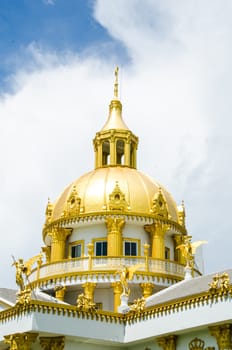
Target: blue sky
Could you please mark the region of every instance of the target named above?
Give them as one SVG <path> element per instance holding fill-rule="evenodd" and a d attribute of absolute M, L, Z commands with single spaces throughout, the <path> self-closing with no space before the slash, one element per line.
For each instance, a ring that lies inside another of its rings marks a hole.
<path fill-rule="evenodd" d="M 26 50 L 29 45 L 33 44 L 44 49 L 60 52 L 71 51 L 79 54 L 83 53 L 91 47 L 98 47 L 98 52 L 102 52 L 103 56 L 116 54 L 119 57 L 126 60 L 126 52 L 120 42 L 112 39 L 105 28 L 96 21 L 93 16 L 93 10 L 94 2 L 90 0 L 1 0 L 0 9 L 0 84 L 2 88 L 6 87 L 6 80 L 7 76 L 17 69 L 24 59 L 30 64 L 30 56 Z M 110 46 L 110 51 L 104 51 L 104 45 Z"/>
<path fill-rule="evenodd" d="M 27 259 L 38 254 L 43 243 L 41 234 L 48 196 L 54 202 L 63 189 L 76 178 L 93 169 L 94 159 L 92 139 L 105 123 L 108 113 L 108 106 L 113 93 L 114 67 L 119 66 L 120 93 L 125 122 L 139 138 L 138 159 L 138 169 L 151 176 L 166 187 L 178 204 L 185 200 L 188 232 L 196 240 L 208 240 L 208 244 L 203 247 L 206 273 L 231 267 L 231 243 L 230 225 L 232 189 L 231 87 L 232 75 L 232 45 L 231 0 L 177 0 L 52 0 L 0 0 L 0 156 L 1 160 L 0 188 L 1 235 L 4 235 L 4 244 L 0 245 L 1 268 L 0 275 L 0 284 L 14 287 L 14 272 L 11 266 L 11 254 Z"/>

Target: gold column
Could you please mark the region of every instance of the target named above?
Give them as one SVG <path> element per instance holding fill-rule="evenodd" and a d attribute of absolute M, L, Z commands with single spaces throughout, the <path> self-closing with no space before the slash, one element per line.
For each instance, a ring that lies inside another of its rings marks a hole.
<path fill-rule="evenodd" d="M 121 301 L 120 297 L 123 291 L 121 282 L 113 282 L 112 285 L 114 292 L 114 312 L 117 313 L 118 311 L 118 307 L 120 306 L 121 302 Z"/>
<path fill-rule="evenodd" d="M 59 287 L 56 289 L 55 290 L 55 296 L 58 300 L 63 301 L 64 301 L 65 291 L 66 293 L 66 288 L 65 286 L 63 287 Z"/>
<path fill-rule="evenodd" d="M 88 255 L 89 259 L 88 266 L 89 264 L 88 268 L 91 272 L 92 268 L 92 261 L 94 250 L 94 244 L 92 243 L 90 243 L 87 245 L 88 249 Z"/>
<path fill-rule="evenodd" d="M 125 220 L 121 218 L 114 218 L 108 217 L 105 221 L 108 230 L 108 234 L 107 255 L 110 256 L 118 256 L 122 255 L 122 229 L 125 223 Z"/>
<path fill-rule="evenodd" d="M 42 251 L 45 255 L 46 259 L 46 263 L 50 263 L 51 257 L 51 247 L 49 246 L 44 246 L 43 248 L 42 246 Z"/>
<path fill-rule="evenodd" d="M 34 343 L 38 335 L 38 333 L 17 333 L 5 336 L 4 337 L 4 342 L 9 345 L 9 349 L 12 350 L 30 350 L 31 348 L 32 343 Z"/>
<path fill-rule="evenodd" d="M 65 337 L 63 336 L 60 336 L 56 337 L 41 337 L 39 338 L 41 347 L 44 349 L 42 350 L 63 350 L 65 345 Z"/>
<path fill-rule="evenodd" d="M 94 139 L 93 143 L 94 147 L 94 155 L 95 169 L 98 167 L 98 144 L 96 140 L 96 143 Z"/>
<path fill-rule="evenodd" d="M 40 276 L 40 269 L 43 262 L 42 255 L 43 254 L 41 254 L 37 261 L 37 280 L 39 280 Z"/>
<path fill-rule="evenodd" d="M 184 238 L 184 236 L 179 234 L 175 234 L 174 236 L 173 234 L 174 244 L 175 242 L 174 249 L 175 249 L 174 252 L 175 260 L 179 263 L 185 265 L 186 265 L 186 262 L 184 257 L 183 254 L 182 254 L 180 249 L 176 249 L 177 246 L 183 244 L 184 242 L 183 236 Z"/>
<path fill-rule="evenodd" d="M 161 223 L 154 223 L 150 225 L 145 225 L 145 230 L 151 235 L 152 249 L 152 258 L 163 259 L 165 258 L 165 250 L 164 237 L 166 232 L 169 226 Z"/>
<path fill-rule="evenodd" d="M 59 227 L 54 227 L 50 233 L 49 232 L 49 236 L 51 236 L 51 262 L 61 260 L 65 258 L 65 249 L 66 241 L 67 237 L 71 234 L 72 229 L 61 228 Z"/>
<path fill-rule="evenodd" d="M 149 251 L 150 245 L 146 243 L 143 245 L 144 249 L 145 263 L 146 272 L 150 271 L 149 270 L 149 261 L 148 259 L 149 255 Z"/>
<path fill-rule="evenodd" d="M 215 337 L 217 342 L 218 348 L 220 350 L 232 349 L 232 345 L 231 341 L 232 331 L 231 333 L 232 327 L 232 325 L 230 324 L 222 324 L 224 325 L 216 326 L 210 326 L 209 328 L 211 335 Z"/>
<path fill-rule="evenodd" d="M 126 166 L 130 166 L 131 165 L 130 156 L 130 140 L 127 140 L 125 144 L 125 164 Z"/>
<path fill-rule="evenodd" d="M 164 350 L 176 350 L 176 346 L 177 336 L 175 335 L 169 335 L 171 336 L 162 337 L 158 338 L 157 341 L 158 345 Z"/>
<path fill-rule="evenodd" d="M 153 290 L 154 288 L 154 284 L 152 283 L 141 283 L 140 286 L 142 289 L 143 297 L 146 298 L 152 295 Z"/>
<path fill-rule="evenodd" d="M 115 137 L 112 135 L 110 139 L 110 165 L 116 165 L 116 152 Z"/>
<path fill-rule="evenodd" d="M 135 147 L 135 148 L 133 152 L 133 162 L 132 163 L 134 168 L 137 168 L 137 145 L 133 147 Z"/>
<path fill-rule="evenodd" d="M 94 302 L 94 290 L 96 286 L 96 283 L 87 282 L 82 285 L 82 286 L 84 289 L 84 293 L 87 298 L 92 302 Z"/>

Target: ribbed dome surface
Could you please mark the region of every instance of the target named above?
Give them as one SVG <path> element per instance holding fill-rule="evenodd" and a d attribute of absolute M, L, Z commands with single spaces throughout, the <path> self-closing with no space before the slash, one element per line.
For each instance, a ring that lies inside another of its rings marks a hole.
<path fill-rule="evenodd" d="M 83 175 L 68 186 L 58 198 L 54 205 L 52 221 L 62 217 L 66 204 L 74 186 L 76 186 L 76 190 L 81 200 L 80 205 L 82 214 L 99 213 L 106 213 L 109 208 L 110 195 L 114 190 L 117 183 L 120 189 L 120 190 L 125 196 L 125 200 L 127 204 L 124 213 L 146 214 L 147 215 L 151 214 L 152 200 L 159 190 L 160 187 L 167 204 L 168 213 L 171 220 L 178 222 L 177 215 L 177 207 L 175 202 L 170 194 L 166 189 L 146 175 L 135 169 L 119 166 L 112 167 L 108 166 L 108 167 L 99 168 Z"/>

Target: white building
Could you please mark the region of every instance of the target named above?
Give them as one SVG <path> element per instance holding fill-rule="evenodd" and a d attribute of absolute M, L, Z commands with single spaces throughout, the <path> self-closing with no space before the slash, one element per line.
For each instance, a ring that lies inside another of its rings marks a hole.
<path fill-rule="evenodd" d="M 118 73 L 116 69 L 116 78 L 114 88 L 114 97 L 110 104 L 108 119 L 103 127 L 96 135 L 93 141 L 95 156 L 94 170 L 82 176 L 66 187 L 54 203 L 48 203 L 46 211 L 46 219 L 43 231 L 44 246 L 42 250 L 46 259 L 40 254 L 26 262 L 21 259 L 15 263 L 16 271 L 16 279 L 19 289 L 16 301 L 16 292 L 4 288 L 0 289 L 0 349 L 22 350 L 31 349 L 59 350 L 66 349 L 157 349 L 172 350 L 179 349 L 202 350 L 217 348 L 224 349 L 231 349 L 231 318 L 232 312 L 231 299 L 232 291 L 229 280 L 232 275 L 232 270 L 215 276 L 203 276 L 193 264 L 191 247 L 186 245 L 187 233 L 185 225 L 185 210 L 183 204 L 178 207 L 169 192 L 161 185 L 146 175 L 137 170 L 136 159 L 138 139 L 126 125 L 122 118 L 122 105 L 118 98 Z M 187 253 L 182 251 L 178 246 L 187 249 Z"/>

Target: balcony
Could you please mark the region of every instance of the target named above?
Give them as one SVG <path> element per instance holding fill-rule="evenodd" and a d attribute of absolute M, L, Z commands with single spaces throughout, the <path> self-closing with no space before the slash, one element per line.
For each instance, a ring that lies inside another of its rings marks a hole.
<path fill-rule="evenodd" d="M 63 277 L 73 275 L 77 276 L 79 274 L 87 273 L 90 275 L 98 274 L 102 272 L 112 274 L 119 270 L 124 266 L 138 265 L 136 272 L 138 275 L 140 271 L 144 275 L 159 275 L 181 279 L 184 277 L 184 266 L 173 261 L 141 257 L 115 257 L 102 256 L 98 257 L 85 257 L 73 259 L 66 259 L 64 260 L 42 265 L 38 268 L 33 269 L 29 276 L 29 281 L 32 283 L 38 280 L 45 280 L 54 278 L 58 276 Z M 195 274 L 199 275 L 199 271 Z"/>

